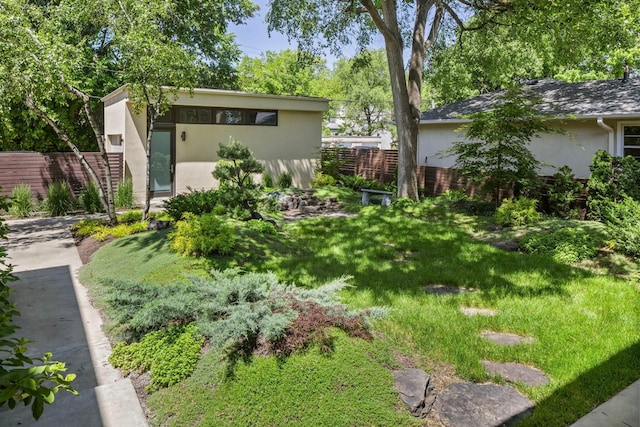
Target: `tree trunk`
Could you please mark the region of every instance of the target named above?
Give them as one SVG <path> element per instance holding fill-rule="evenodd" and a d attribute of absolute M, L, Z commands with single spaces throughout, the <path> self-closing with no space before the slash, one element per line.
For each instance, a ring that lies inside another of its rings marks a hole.
<path fill-rule="evenodd" d="M 88 162 L 82 153 L 72 141 L 66 132 L 65 132 L 43 111 L 38 107 L 30 96 L 26 96 L 25 103 L 29 109 L 46 122 L 51 127 L 61 140 L 65 142 L 68 145 L 79 160 L 81 164 L 87 171 L 92 179 L 98 186 L 99 190 L 102 188 L 101 182 L 96 172 Z M 104 198 L 104 196 L 101 190 L 101 197 Z M 117 224 L 117 216 L 115 221 Z"/>
<path fill-rule="evenodd" d="M 67 90 L 71 93 L 83 100 L 85 114 L 93 130 L 101 156 L 105 170 L 105 181 L 104 186 L 100 181 L 96 181 L 102 203 L 108 215 L 110 224 L 114 226 L 118 222 L 115 208 L 114 195 L 112 183 L 112 176 L 108 156 L 105 147 L 106 145 L 104 135 L 95 119 L 91 108 L 89 96 L 74 87 L 67 85 Z M 106 189 L 106 198 L 103 190 Z"/>
<path fill-rule="evenodd" d="M 394 0 L 385 0 L 382 4 L 382 10 L 388 31 L 383 32 L 391 82 L 391 86 L 394 104 L 394 112 L 398 134 L 398 161 L 397 196 L 418 200 L 417 175 L 417 166 L 416 162 L 417 152 L 417 122 L 413 119 L 405 75 L 402 50 L 402 38 L 399 30 Z"/>
<path fill-rule="evenodd" d="M 148 217 L 150 209 L 151 190 L 150 169 L 151 155 L 150 151 L 156 117 L 155 108 L 151 107 L 147 107 L 147 135 L 145 147 L 146 155 L 145 181 L 146 185 L 145 198 L 145 205 L 142 220 L 146 220 Z"/>

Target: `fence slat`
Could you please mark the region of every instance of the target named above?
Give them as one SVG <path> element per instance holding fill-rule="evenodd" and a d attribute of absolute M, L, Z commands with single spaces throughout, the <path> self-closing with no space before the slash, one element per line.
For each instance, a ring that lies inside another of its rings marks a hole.
<path fill-rule="evenodd" d="M 14 186 L 20 183 L 30 184 L 33 196 L 43 200 L 46 196 L 48 185 L 55 181 L 65 181 L 69 183 L 71 189 L 77 194 L 84 188 L 91 179 L 82 166 L 78 158 L 72 153 L 0 152 L 0 195 L 10 195 Z M 122 153 L 108 153 L 114 188 L 124 176 Z M 85 152 L 83 154 L 88 163 L 92 166 L 98 175 L 103 179 L 105 174 L 100 153 L 94 152 Z"/>

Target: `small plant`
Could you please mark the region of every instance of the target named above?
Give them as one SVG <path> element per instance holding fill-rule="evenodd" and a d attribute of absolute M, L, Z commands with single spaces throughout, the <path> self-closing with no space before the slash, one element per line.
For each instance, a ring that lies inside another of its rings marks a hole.
<path fill-rule="evenodd" d="M 279 176 L 278 181 L 278 187 L 282 189 L 286 189 L 291 187 L 293 179 L 291 174 L 288 172 L 284 172 Z"/>
<path fill-rule="evenodd" d="M 262 176 L 262 186 L 266 188 L 273 188 L 274 186 L 273 179 L 271 175 L 266 173 L 265 172 Z"/>
<path fill-rule="evenodd" d="M 10 215 L 22 218 L 30 217 L 36 209 L 36 204 L 32 196 L 30 185 L 25 183 L 19 183 L 12 189 L 11 200 L 9 210 Z"/>
<path fill-rule="evenodd" d="M 114 367 L 121 369 L 124 376 L 132 372 L 149 372 L 151 381 L 146 391 L 151 392 L 175 384 L 191 375 L 201 354 L 201 348 L 205 339 L 198 333 L 195 324 L 181 326 L 174 326 L 147 334 L 140 341 L 129 344 L 121 342 L 115 346 L 109 360 Z"/>
<path fill-rule="evenodd" d="M 102 212 L 104 210 L 102 204 L 98 188 L 93 181 L 89 181 L 86 187 L 83 189 L 78 198 L 78 202 L 80 206 L 85 212 L 90 213 Z"/>
<path fill-rule="evenodd" d="M 420 203 L 410 198 L 402 197 L 403 198 L 398 198 L 392 201 L 391 206 L 396 209 L 400 209 L 400 210 L 413 207 L 418 205 Z"/>
<path fill-rule="evenodd" d="M 495 213 L 494 218 L 497 223 L 504 226 L 519 226 L 536 223 L 541 219 L 542 215 L 536 210 L 537 200 L 521 197 L 515 200 L 513 199 L 505 199 Z"/>
<path fill-rule="evenodd" d="M 74 210 L 74 201 L 70 190 L 66 182 L 62 181 L 57 181 L 50 184 L 48 187 L 47 197 L 42 206 L 46 213 L 50 216 L 63 216 L 68 214 Z"/>
<path fill-rule="evenodd" d="M 320 151 L 320 160 L 317 165 L 316 173 L 330 176 L 337 180 L 338 180 L 341 174 L 341 168 L 346 162 L 345 160 L 340 158 L 340 147 L 333 147 L 331 148 L 322 148 Z"/>
<path fill-rule="evenodd" d="M 336 185 L 336 180 L 333 176 L 324 174 L 322 173 L 317 173 L 315 177 L 312 181 L 312 187 L 332 186 Z"/>
<path fill-rule="evenodd" d="M 71 229 L 76 236 L 83 237 L 87 237 L 91 236 L 96 233 L 107 225 L 106 221 L 101 219 L 85 218 L 71 225 Z"/>
<path fill-rule="evenodd" d="M 133 191 L 133 183 L 131 179 L 127 177 L 127 179 L 120 181 L 118 185 L 114 200 L 116 208 L 125 209 L 131 209 L 134 207 L 135 203 Z"/>
<path fill-rule="evenodd" d="M 252 220 L 245 222 L 245 227 L 250 230 L 263 234 L 269 234 L 274 235 L 278 233 L 276 226 L 270 222 L 266 221 L 258 220 Z"/>
<path fill-rule="evenodd" d="M 573 173 L 570 167 L 565 165 L 559 169 L 557 173 L 553 175 L 554 181 L 549 190 L 549 202 L 552 213 L 557 216 L 564 219 L 575 219 L 579 217 L 579 213 L 576 207 L 576 201 L 582 190 L 582 184 L 576 181 Z"/>
<path fill-rule="evenodd" d="M 533 233 L 526 236 L 520 241 L 520 247 L 526 251 L 532 254 L 546 255 L 552 257 L 556 262 L 567 263 L 573 263 L 578 261 L 595 257 L 599 246 L 597 241 L 585 231 L 581 229 L 568 227 L 556 230 L 552 232 Z"/>
<path fill-rule="evenodd" d="M 171 232 L 168 236 L 171 241 L 171 248 L 180 254 L 184 256 L 194 255 L 199 256 L 207 256 L 215 254 L 228 254 L 234 249 L 236 236 L 234 228 L 228 224 L 224 218 L 211 213 L 197 216 L 190 213 L 186 213 L 183 220 L 176 223 L 175 230 Z"/>
<path fill-rule="evenodd" d="M 216 207 L 219 200 L 219 196 L 216 190 L 191 190 L 187 193 L 178 195 L 164 202 L 164 211 L 171 217 L 173 221 L 178 221 L 183 219 L 186 213 L 190 213 L 196 215 L 200 215 L 212 212 Z"/>
<path fill-rule="evenodd" d="M 454 202 L 465 201 L 470 199 L 468 195 L 465 190 L 459 189 L 447 189 L 443 194 L 438 195 L 436 199 L 441 201 Z"/>

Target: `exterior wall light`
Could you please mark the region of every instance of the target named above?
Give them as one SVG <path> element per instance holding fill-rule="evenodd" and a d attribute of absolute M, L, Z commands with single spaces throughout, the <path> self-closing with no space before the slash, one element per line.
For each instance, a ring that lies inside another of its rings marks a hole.
<path fill-rule="evenodd" d="M 181 137 L 181 141 L 186 141 L 186 131 L 182 131 L 180 137 Z"/>

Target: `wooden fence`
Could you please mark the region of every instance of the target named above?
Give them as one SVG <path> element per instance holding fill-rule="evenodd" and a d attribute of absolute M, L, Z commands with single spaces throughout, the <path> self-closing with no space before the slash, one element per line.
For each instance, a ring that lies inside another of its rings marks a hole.
<path fill-rule="evenodd" d="M 395 181 L 398 162 L 398 150 L 332 148 L 322 149 L 323 158 L 336 160 L 340 165 L 340 173 L 347 175 L 359 175 L 368 179 L 374 179 L 382 183 L 390 183 Z M 464 189 L 472 196 L 478 192 L 478 187 L 465 179 L 459 177 L 456 169 L 439 167 L 417 166 L 418 187 L 425 196 L 437 196 L 451 189 Z M 553 183 L 553 177 L 547 176 L 542 176 L 541 203 L 542 210 L 548 208 L 548 197 L 546 193 L 546 188 Z M 577 200 L 579 208 L 584 208 L 586 198 L 584 194 Z M 578 179 L 577 181 L 586 186 L 586 179 Z M 512 197 L 512 193 L 505 193 L 500 197 Z"/>
<path fill-rule="evenodd" d="M 72 191 L 77 195 L 84 188 L 90 180 L 90 176 L 82 166 L 78 158 L 72 153 L 5 152 L 0 152 L 0 195 L 10 195 L 13 187 L 20 183 L 30 184 L 33 196 L 41 200 L 46 197 L 48 185 L 55 181 L 64 181 L 68 182 Z M 122 153 L 108 153 L 114 189 L 123 176 L 123 158 Z M 83 155 L 99 176 L 104 179 L 104 170 L 100 153 L 86 151 Z"/>
<path fill-rule="evenodd" d="M 383 183 L 390 183 L 395 181 L 397 172 L 398 158 L 398 150 L 334 148 L 327 148 L 322 151 L 323 158 L 336 160 L 340 165 L 340 173 L 347 175 L 357 175 Z M 463 179 L 459 178 L 455 169 L 419 166 L 417 170 L 419 187 L 425 195 L 432 196 L 443 193 L 449 189 L 464 188 L 473 193 L 474 188 Z"/>

